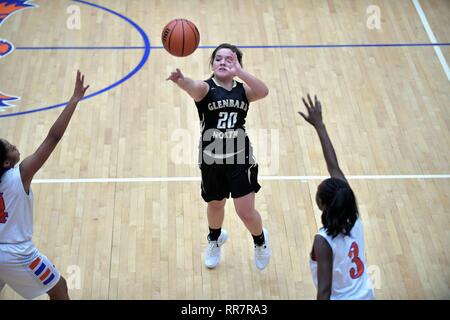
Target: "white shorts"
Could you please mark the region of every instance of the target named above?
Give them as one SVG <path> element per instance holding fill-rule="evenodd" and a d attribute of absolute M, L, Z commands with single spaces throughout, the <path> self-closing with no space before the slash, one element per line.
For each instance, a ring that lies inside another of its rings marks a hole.
<path fill-rule="evenodd" d="M 0 292 L 6 284 L 26 299 L 32 299 L 44 294 L 53 288 L 58 282 L 60 278 L 60 273 L 47 257 L 40 253 L 31 241 L 18 244 L 0 244 Z"/>

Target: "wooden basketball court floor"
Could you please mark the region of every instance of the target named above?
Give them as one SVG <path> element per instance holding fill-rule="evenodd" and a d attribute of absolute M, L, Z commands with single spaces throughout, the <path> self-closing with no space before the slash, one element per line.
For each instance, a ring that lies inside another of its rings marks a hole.
<path fill-rule="evenodd" d="M 308 259 L 315 231 L 320 227 L 320 216 L 313 200 L 318 183 L 328 175 L 317 134 L 296 112 L 302 109 L 301 97 L 309 92 L 322 98 L 325 122 L 344 171 L 354 189 L 365 228 L 367 266 L 375 285 L 377 299 L 450 299 L 450 81 L 443 66 L 450 60 L 450 2 L 446 0 L 419 0 L 420 9 L 410 0 L 286 0 L 206 1 L 94 0 L 90 2 L 35 0 L 38 7 L 23 10 L 9 17 L 0 27 L 0 37 L 14 43 L 15 51 L 0 60 L 0 92 L 22 98 L 0 112 L 0 135 L 17 145 L 23 157 L 35 151 L 62 109 L 44 109 L 65 102 L 72 93 L 76 70 L 80 68 L 95 95 L 79 104 L 64 138 L 32 184 L 35 196 L 34 241 L 68 280 L 72 299 L 314 299 L 316 293 L 311 278 Z M 215 270 L 207 270 L 201 259 L 207 243 L 206 204 L 201 200 L 199 170 L 196 164 L 199 124 L 194 101 L 165 78 L 177 67 L 195 80 L 209 77 L 208 60 L 214 46 L 226 41 L 243 47 L 245 68 L 266 82 L 270 90 L 268 97 L 251 105 L 247 124 L 260 166 L 261 191 L 256 195 L 256 205 L 271 236 L 272 258 L 269 267 L 261 272 L 254 267 L 252 238 L 236 215 L 231 201 L 227 202 L 224 226 L 231 236 L 223 249 L 222 263 Z M 176 59 L 161 48 L 160 31 L 169 20 L 183 17 L 195 22 L 201 34 L 201 47 L 188 57 Z M 379 8 L 381 29 L 369 29 L 367 8 L 373 4 Z M 76 10 L 80 9 L 81 29 L 69 29 L 66 24 Z M 420 17 L 424 15 L 438 44 L 434 47 Z M 8 287 L 0 295 L 0 299 L 22 299 Z M 443 54 L 440 60 L 434 48 Z"/>

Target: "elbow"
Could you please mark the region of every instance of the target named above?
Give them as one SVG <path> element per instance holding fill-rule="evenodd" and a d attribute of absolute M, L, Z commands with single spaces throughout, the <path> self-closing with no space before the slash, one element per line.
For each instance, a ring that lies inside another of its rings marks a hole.
<path fill-rule="evenodd" d="M 259 100 L 265 98 L 269 93 L 269 89 L 266 87 L 262 88 L 262 89 L 257 91 L 255 95 L 255 99 L 252 101 L 256 100 Z"/>
<path fill-rule="evenodd" d="M 64 134 L 56 132 L 56 130 L 51 130 L 49 133 L 47 138 L 48 140 L 51 144 L 55 145 L 62 139 L 63 135 Z"/>
<path fill-rule="evenodd" d="M 266 87 L 262 90 L 261 94 L 261 98 L 263 98 L 267 97 L 269 93 L 269 89 Z"/>

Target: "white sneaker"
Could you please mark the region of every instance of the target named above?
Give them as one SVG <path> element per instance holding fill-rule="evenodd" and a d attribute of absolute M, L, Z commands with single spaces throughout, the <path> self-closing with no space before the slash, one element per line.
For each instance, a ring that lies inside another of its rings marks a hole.
<path fill-rule="evenodd" d="M 268 231 L 264 228 L 263 227 L 264 239 L 265 237 L 265 242 L 263 245 L 259 246 L 255 245 L 255 263 L 256 267 L 260 270 L 263 270 L 269 263 L 271 255 L 271 253 L 269 245 L 269 235 Z"/>
<path fill-rule="evenodd" d="M 225 243 L 228 238 L 228 234 L 226 230 L 222 228 L 219 238 L 215 241 L 208 241 L 208 246 L 204 254 L 204 262 L 207 268 L 214 268 L 219 264 L 221 256 L 221 246 Z"/>

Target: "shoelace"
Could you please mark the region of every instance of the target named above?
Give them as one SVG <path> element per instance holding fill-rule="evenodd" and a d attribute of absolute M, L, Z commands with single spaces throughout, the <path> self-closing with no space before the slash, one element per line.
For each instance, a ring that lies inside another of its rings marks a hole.
<path fill-rule="evenodd" d="M 213 253 L 214 250 L 219 247 L 218 244 L 218 242 L 216 241 L 209 241 L 208 246 L 208 253 Z"/>
<path fill-rule="evenodd" d="M 257 254 L 261 254 L 260 255 L 265 253 L 265 251 L 263 250 L 267 249 L 267 245 L 265 244 L 261 246 L 255 246 L 255 247 Z"/>

